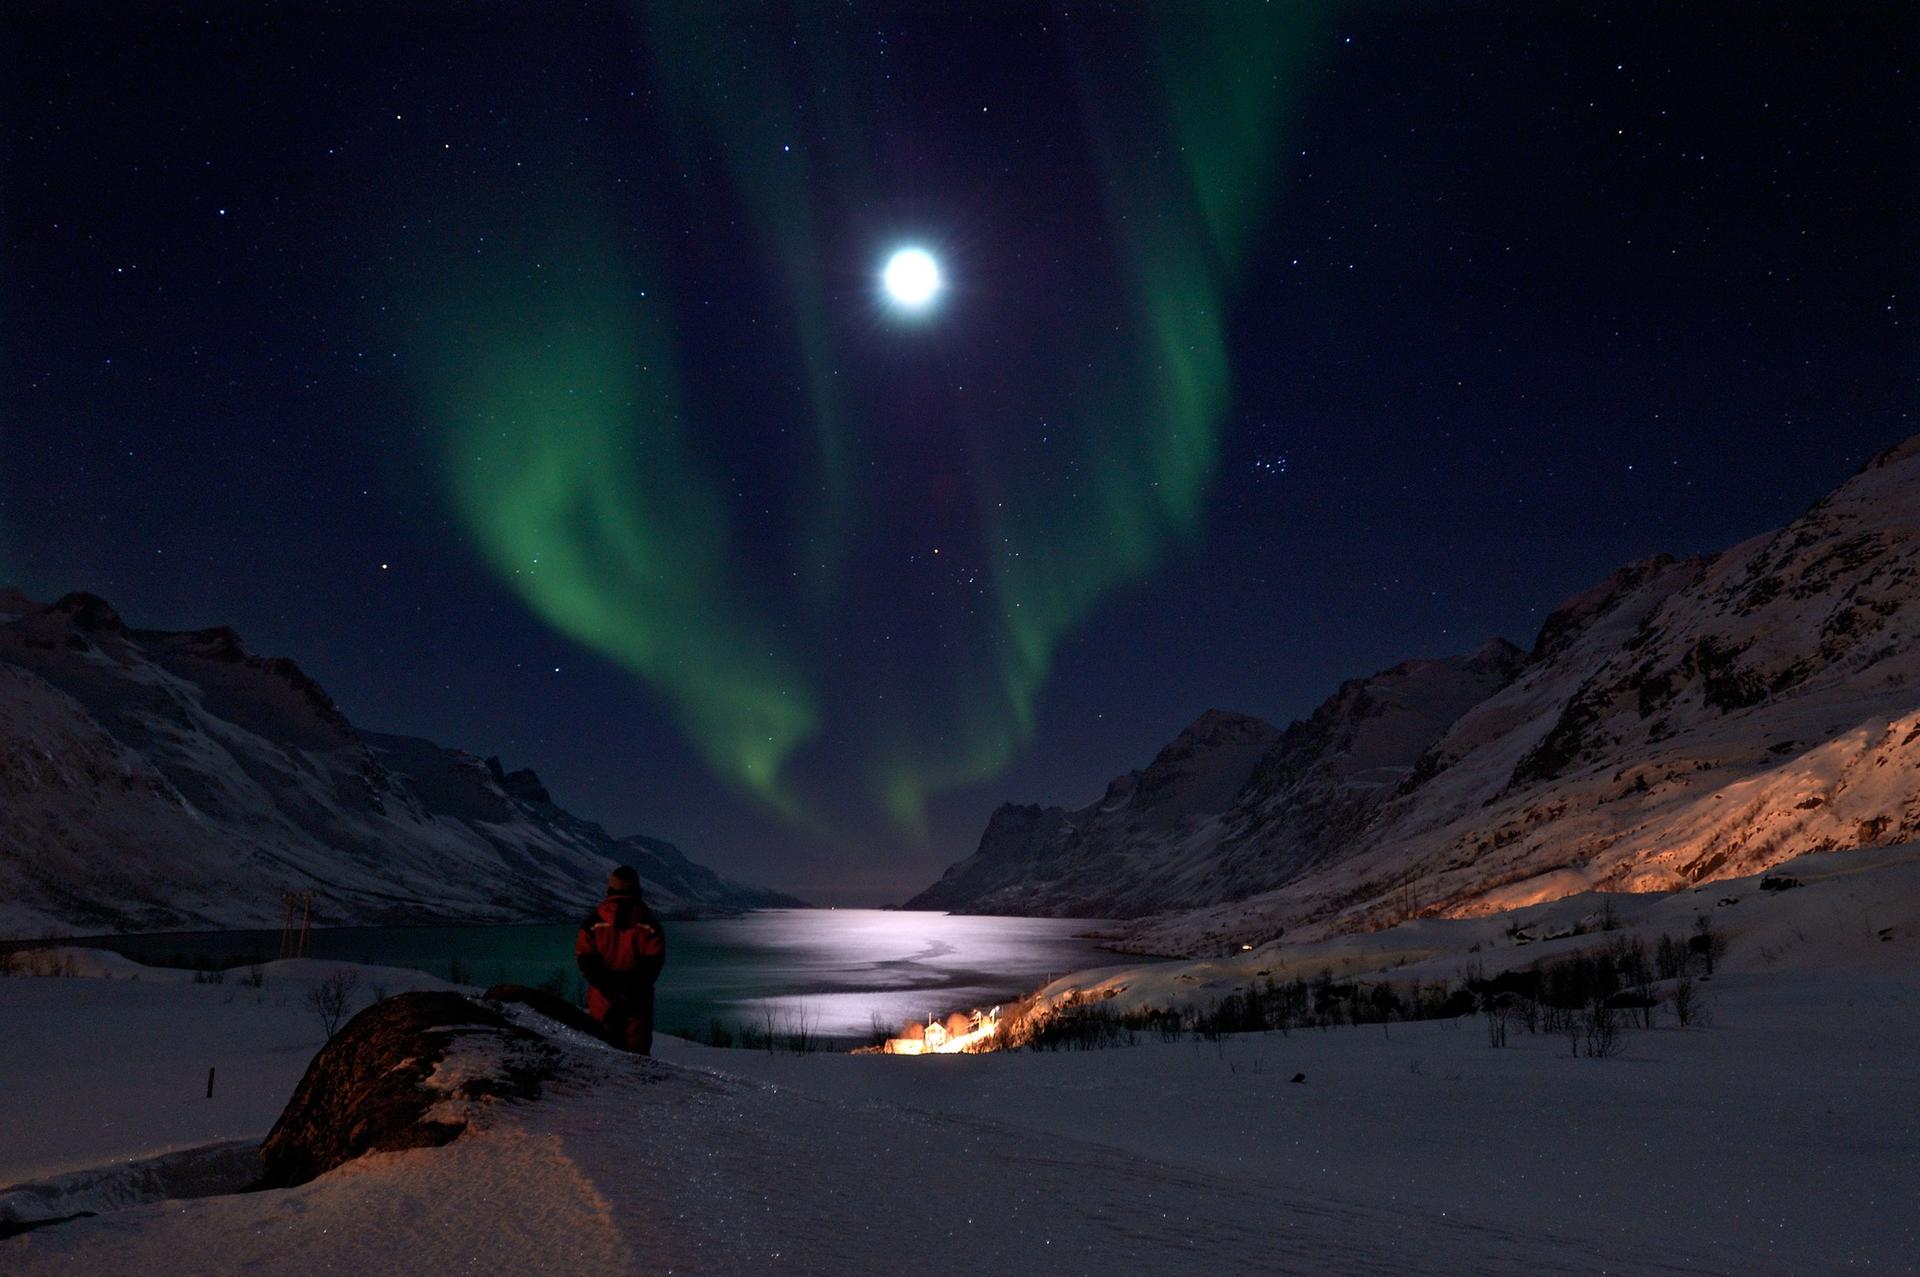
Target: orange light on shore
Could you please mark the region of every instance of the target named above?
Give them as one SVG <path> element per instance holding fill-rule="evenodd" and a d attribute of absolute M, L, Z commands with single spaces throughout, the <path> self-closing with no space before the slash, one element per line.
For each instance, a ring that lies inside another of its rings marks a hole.
<path fill-rule="evenodd" d="M 998 1032 L 1000 1007 L 986 1011 L 976 1010 L 968 1014 L 954 1013 L 943 1021 L 931 1018 L 927 1024 L 914 1023 L 907 1026 L 900 1036 L 888 1040 L 882 1049 L 886 1054 L 911 1055 L 960 1053 L 979 1049 Z"/>

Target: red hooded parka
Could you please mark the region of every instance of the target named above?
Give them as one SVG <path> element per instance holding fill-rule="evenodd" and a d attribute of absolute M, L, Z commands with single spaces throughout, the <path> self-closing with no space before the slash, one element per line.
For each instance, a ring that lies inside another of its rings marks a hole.
<path fill-rule="evenodd" d="M 576 939 L 576 960 L 589 988 L 588 1013 L 603 1024 L 608 1042 L 639 1054 L 650 1054 L 653 1023 L 654 985 L 665 960 L 665 937 L 660 925 L 637 891 L 613 891 L 583 921 Z"/>

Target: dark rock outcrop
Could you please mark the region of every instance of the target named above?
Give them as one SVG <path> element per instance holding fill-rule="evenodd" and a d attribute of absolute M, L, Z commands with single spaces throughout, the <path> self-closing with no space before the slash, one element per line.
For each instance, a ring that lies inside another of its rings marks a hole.
<path fill-rule="evenodd" d="M 547 1019 L 571 1029 L 595 1038 L 602 1038 L 602 1025 L 580 1008 L 563 998 L 544 990 L 519 984 L 503 983 L 488 988 L 483 996 L 488 1001 L 523 1005 Z"/>
<path fill-rule="evenodd" d="M 316 1056 L 261 1149 L 263 1188 L 297 1186 L 363 1154 L 445 1145 L 467 1127 L 456 1102 L 496 1098 L 535 1098 L 558 1066 L 559 1053 L 535 1033 L 510 1023 L 502 1014 L 471 998 L 448 992 L 414 992 L 387 998 L 356 1015 Z M 438 1065 L 465 1040 L 483 1047 L 485 1067 L 470 1062 L 453 1072 L 457 1080 L 435 1084 Z"/>

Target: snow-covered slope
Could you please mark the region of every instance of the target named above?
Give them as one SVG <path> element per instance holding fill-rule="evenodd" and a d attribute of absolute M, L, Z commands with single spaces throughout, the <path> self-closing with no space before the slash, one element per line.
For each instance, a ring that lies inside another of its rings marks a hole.
<path fill-rule="evenodd" d="M 1628 1027 L 1614 1057 L 1576 1057 L 1561 1034 L 1521 1028 L 1497 1050 L 1476 1016 L 1166 1041 L 1149 1032 L 1125 1049 L 921 1057 L 714 1049 L 661 1037 L 656 1060 L 628 1057 L 504 1006 L 503 1016 L 546 1034 L 563 1067 L 537 1100 L 444 1100 L 465 1130 L 451 1145 L 363 1156 L 296 1188 L 233 1193 L 260 1171 L 241 1160 L 279 1115 L 323 1033 L 302 996 L 328 964 L 271 964 L 263 988 L 203 985 L 95 953 L 78 979 L 0 979 L 0 1131 L 0 1224 L 100 1212 L 0 1240 L 6 1274 L 443 1272 L 866 1273 L 959 1263 L 1026 1274 L 1720 1273 L 1911 1272 L 1920 1249 L 1920 1110 L 1912 1102 L 1912 1060 L 1920 1048 L 1920 849 L 1811 856 L 1787 867 L 1804 885 L 1773 892 L 1750 880 L 1672 896 L 1613 899 L 1621 931 L 1551 938 L 1601 901 L 1565 900 L 1504 919 L 1432 920 L 1309 946 L 1279 944 L 1235 960 L 1137 965 L 1066 977 L 1041 996 L 1096 998 L 1114 1009 L 1207 1003 L 1270 978 L 1456 982 L 1468 962 L 1494 973 L 1620 940 L 1687 931 L 1702 911 L 1730 944 L 1713 977 L 1696 981 L 1701 1020 L 1686 1028 L 1663 1006 L 1652 1028 Z M 445 1095 L 501 1059 L 490 1034 L 462 1034 L 426 1084 Z M 414 973 L 361 969 L 360 989 L 444 987 Z"/>
<path fill-rule="evenodd" d="M 1175 907 L 1235 899 L 1285 883 L 1333 855 L 1392 793 L 1421 755 L 1462 711 L 1510 679 L 1522 656 L 1513 646 L 1495 639 L 1474 653 L 1445 660 L 1415 660 L 1345 684 L 1311 718 L 1280 731 L 1256 718 L 1211 710 L 1182 732 L 1144 771 L 1119 776 L 1099 802 L 1078 811 L 1009 805 L 996 812 L 976 853 L 905 907 L 1123 918 Z"/>
<path fill-rule="evenodd" d="M 1920 436 L 1874 458 L 1860 473 L 1789 526 L 1708 558 L 1634 563 L 1553 613 L 1524 660 L 1500 646 L 1474 654 L 1485 687 L 1454 706 L 1441 699 L 1381 727 L 1382 746 L 1312 725 L 1340 720 L 1351 684 L 1276 745 L 1227 814 L 1185 841 L 1139 838 L 1124 850 L 1145 884 L 1129 898 L 1163 914 L 1129 928 L 1128 943 L 1159 951 L 1201 953 L 1261 940 L 1283 929 L 1306 936 L 1377 927 L 1410 916 L 1470 916 L 1594 889 L 1659 890 L 1758 871 L 1808 851 L 1905 842 L 1920 832 Z M 940 901 L 942 907 L 1020 910 L 1024 902 L 1008 891 Z M 1042 906 L 1065 900 L 1074 893 L 1056 882 Z M 1372 803 L 1352 793 L 1370 777 L 1377 785 Z M 1196 886 L 1195 865 L 1211 866 Z"/>
<path fill-rule="evenodd" d="M 995 812 L 975 854 L 952 867 L 941 881 L 907 903 L 904 908 L 1125 918 L 1165 905 L 1165 881 L 1185 867 L 1205 869 L 1181 853 L 1186 849 L 1208 847 L 1218 839 L 1217 823 L 1280 734 L 1271 725 L 1247 716 L 1210 710 L 1188 727 L 1145 768 L 1113 779 L 1100 800 L 1078 811 L 1008 804 Z"/>
<path fill-rule="evenodd" d="M 173 633 L 129 629 L 103 600 L 76 593 L 47 608 L 11 591 L 0 593 L 0 935 L 36 933 L 44 928 L 145 930 L 278 924 L 283 889 L 313 889 L 321 921 L 503 921 L 570 918 L 617 861 L 635 864 L 655 901 L 671 909 L 796 903 L 773 892 L 728 883 L 658 839 L 614 836 L 554 805 L 534 774 L 416 739 L 360 732 L 292 661 L 251 656 L 230 629 Z"/>

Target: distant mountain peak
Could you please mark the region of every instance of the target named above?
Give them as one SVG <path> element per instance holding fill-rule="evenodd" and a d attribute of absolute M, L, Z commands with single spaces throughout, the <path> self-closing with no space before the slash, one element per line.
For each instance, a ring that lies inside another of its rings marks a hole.
<path fill-rule="evenodd" d="M 535 772 L 530 768 L 506 772 L 497 756 L 490 756 L 485 761 L 485 765 L 497 783 L 508 793 L 520 801 L 543 804 L 551 804 L 553 800 Z"/>
<path fill-rule="evenodd" d="M 1920 434 L 1916 434 L 1874 455 L 1863 465 L 1861 473 L 1884 468 L 1920 456 Z"/>
<path fill-rule="evenodd" d="M 125 633 L 126 628 L 118 613 L 105 600 L 94 594 L 83 592 L 70 592 L 46 609 L 47 614 L 66 617 L 75 629 L 92 632 Z"/>
<path fill-rule="evenodd" d="M 1472 651 L 1461 658 L 1469 667 L 1480 669 L 1515 666 L 1526 657 L 1526 652 L 1515 644 L 1501 636 L 1494 636 Z"/>
<path fill-rule="evenodd" d="M 1613 571 L 1600 583 L 1566 600 L 1550 612 L 1542 625 L 1530 655 L 1535 661 L 1547 659 L 1570 644 L 1583 629 L 1609 612 L 1623 600 L 1675 565 L 1677 561 L 1672 554 L 1660 553 L 1631 562 Z"/>
<path fill-rule="evenodd" d="M 1245 740 L 1276 731 L 1270 723 L 1253 715 L 1210 707 L 1204 711 L 1179 733 L 1179 738 L 1208 743 L 1225 743 Z"/>

